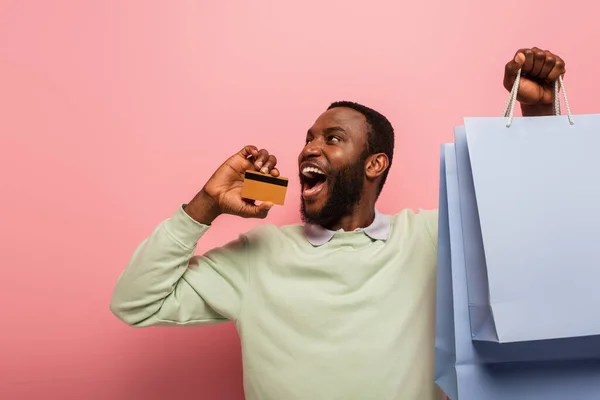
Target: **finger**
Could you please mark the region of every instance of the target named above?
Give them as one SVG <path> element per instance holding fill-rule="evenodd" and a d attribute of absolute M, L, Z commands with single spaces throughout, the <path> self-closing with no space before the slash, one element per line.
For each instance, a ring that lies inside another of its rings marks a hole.
<path fill-rule="evenodd" d="M 533 54 L 533 65 L 531 71 L 527 74 L 529 77 L 538 78 L 544 66 L 546 58 L 546 55 L 544 51 L 536 47 L 532 48 Z"/>
<path fill-rule="evenodd" d="M 271 175 L 275 177 L 279 177 L 280 175 L 280 173 L 278 169 L 277 168 L 273 168 L 271 171 Z"/>
<path fill-rule="evenodd" d="M 258 151 L 256 146 L 251 145 L 247 145 L 242 148 L 239 152 L 232 156 L 232 159 L 239 157 L 243 159 L 243 163 L 242 164 L 244 169 L 249 169 L 252 165 L 252 160 L 258 155 Z"/>
<path fill-rule="evenodd" d="M 260 170 L 268 159 L 269 155 L 268 151 L 264 149 L 262 149 L 258 152 L 258 156 L 255 159 L 254 163 L 256 168 Z"/>
<path fill-rule="evenodd" d="M 244 158 L 256 157 L 258 155 L 258 151 L 256 146 L 251 145 L 247 145 L 238 152 L 238 154 Z"/>
<path fill-rule="evenodd" d="M 565 74 L 566 72 L 565 63 L 563 59 L 558 56 L 554 56 L 556 60 L 556 61 L 554 66 L 550 72 L 549 73 L 546 79 L 547 81 L 552 82 L 556 81 L 559 77 L 560 76 Z"/>
<path fill-rule="evenodd" d="M 520 50 L 516 54 L 513 60 L 507 63 L 505 67 L 504 82 L 504 87 L 509 91 L 511 91 L 515 81 L 518 72 L 523 66 L 526 60 L 525 54 Z"/>
<path fill-rule="evenodd" d="M 266 173 L 264 174 L 270 173 L 271 169 L 276 165 L 277 161 L 276 157 L 273 155 L 269 155 L 268 159 L 267 160 L 264 164 L 261 170 L 261 172 Z"/>
<path fill-rule="evenodd" d="M 522 49 L 521 51 L 525 56 L 525 62 L 523 63 L 522 70 L 522 74 L 525 75 L 531 73 L 534 63 L 534 54 L 532 50 L 533 49 Z"/>
<path fill-rule="evenodd" d="M 556 63 L 556 59 L 552 53 L 546 50 L 545 55 L 545 61 L 542 70 L 540 71 L 539 78 L 545 80 L 547 79 L 550 73 L 554 67 Z"/>

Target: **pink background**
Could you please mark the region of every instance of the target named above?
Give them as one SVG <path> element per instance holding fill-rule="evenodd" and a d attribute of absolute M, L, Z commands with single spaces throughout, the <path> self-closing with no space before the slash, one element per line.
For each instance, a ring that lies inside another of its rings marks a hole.
<path fill-rule="evenodd" d="M 404 207 L 437 207 L 438 145 L 452 139 L 452 128 L 465 116 L 498 116 L 508 97 L 501 84 L 504 65 L 519 47 L 540 46 L 559 53 L 567 62 L 567 87 L 574 113 L 600 112 L 597 40 L 600 36 L 597 6 L 588 0 L 570 1 L 539 0 L 494 2 L 477 0 L 397 1 L 188 1 L 166 2 L 134 1 L 5 1 L 0 2 L 0 170 L 2 175 L 0 294 L 2 309 L 0 336 L 0 399 L 60 398 L 65 399 L 243 399 L 240 347 L 232 324 L 188 329 L 129 329 L 108 311 L 113 285 L 137 244 L 164 218 L 193 196 L 222 160 L 249 142 L 267 148 L 279 157 L 281 173 L 292 180 L 286 206 L 273 209 L 268 222 L 283 224 L 299 221 L 296 156 L 303 144 L 305 131 L 332 100 L 346 99 L 360 101 L 388 115 L 398 131 L 395 163 L 378 208 L 393 213 Z M 222 217 L 202 242 L 199 251 L 220 244 L 262 221 Z"/>

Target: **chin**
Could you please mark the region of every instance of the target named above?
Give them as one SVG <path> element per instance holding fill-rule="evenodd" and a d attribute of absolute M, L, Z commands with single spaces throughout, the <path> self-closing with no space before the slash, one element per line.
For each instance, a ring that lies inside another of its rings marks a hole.
<path fill-rule="evenodd" d="M 303 210 L 305 215 L 309 218 L 316 216 L 318 216 L 321 210 L 321 207 L 317 207 L 314 203 L 308 203 L 304 202 L 303 205 Z"/>
<path fill-rule="evenodd" d="M 306 222 L 313 222 L 316 220 L 320 219 L 321 213 L 323 209 L 323 205 L 319 204 L 319 200 L 309 200 L 309 201 L 302 199 L 302 208 L 301 212 L 303 220 Z"/>

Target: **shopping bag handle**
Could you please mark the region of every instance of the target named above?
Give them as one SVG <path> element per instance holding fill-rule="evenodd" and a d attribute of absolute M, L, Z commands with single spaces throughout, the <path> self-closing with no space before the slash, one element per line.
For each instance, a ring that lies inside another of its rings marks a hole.
<path fill-rule="evenodd" d="M 562 91 L 566 110 L 567 110 L 569 123 L 573 126 L 574 122 L 565 89 L 562 74 L 555 83 L 554 88 L 554 97 L 553 101 L 554 105 L 554 115 L 561 115 L 560 99 L 559 94 L 559 88 L 562 87 Z M 507 129 L 512 123 L 517 95 L 521 76 L 521 69 L 519 69 L 504 110 L 503 116 L 509 118 L 506 125 Z"/>

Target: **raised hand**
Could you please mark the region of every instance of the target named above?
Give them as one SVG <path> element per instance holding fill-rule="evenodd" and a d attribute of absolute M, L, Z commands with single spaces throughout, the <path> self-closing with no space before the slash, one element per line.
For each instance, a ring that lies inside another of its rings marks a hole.
<path fill-rule="evenodd" d="M 521 69 L 521 78 L 517 98 L 520 103 L 524 115 L 551 115 L 553 111 L 553 101 L 555 81 L 562 75 L 566 74 L 565 63 L 561 57 L 549 51 L 535 47 L 519 49 L 516 53 L 514 58 L 505 65 L 504 86 L 509 92 L 511 90 L 516 78 L 519 69 Z"/>
<path fill-rule="evenodd" d="M 256 146 L 248 145 L 225 161 L 212 175 L 203 188 L 184 209 L 194 219 L 205 224 L 210 224 L 219 214 L 231 214 L 246 218 L 265 218 L 273 204 L 266 201 L 257 206 L 253 201 L 241 198 L 241 193 L 245 171 L 252 170 L 268 173 L 276 177 L 280 175 L 276 167 L 277 161 L 276 157 L 264 149 L 258 150 Z"/>

